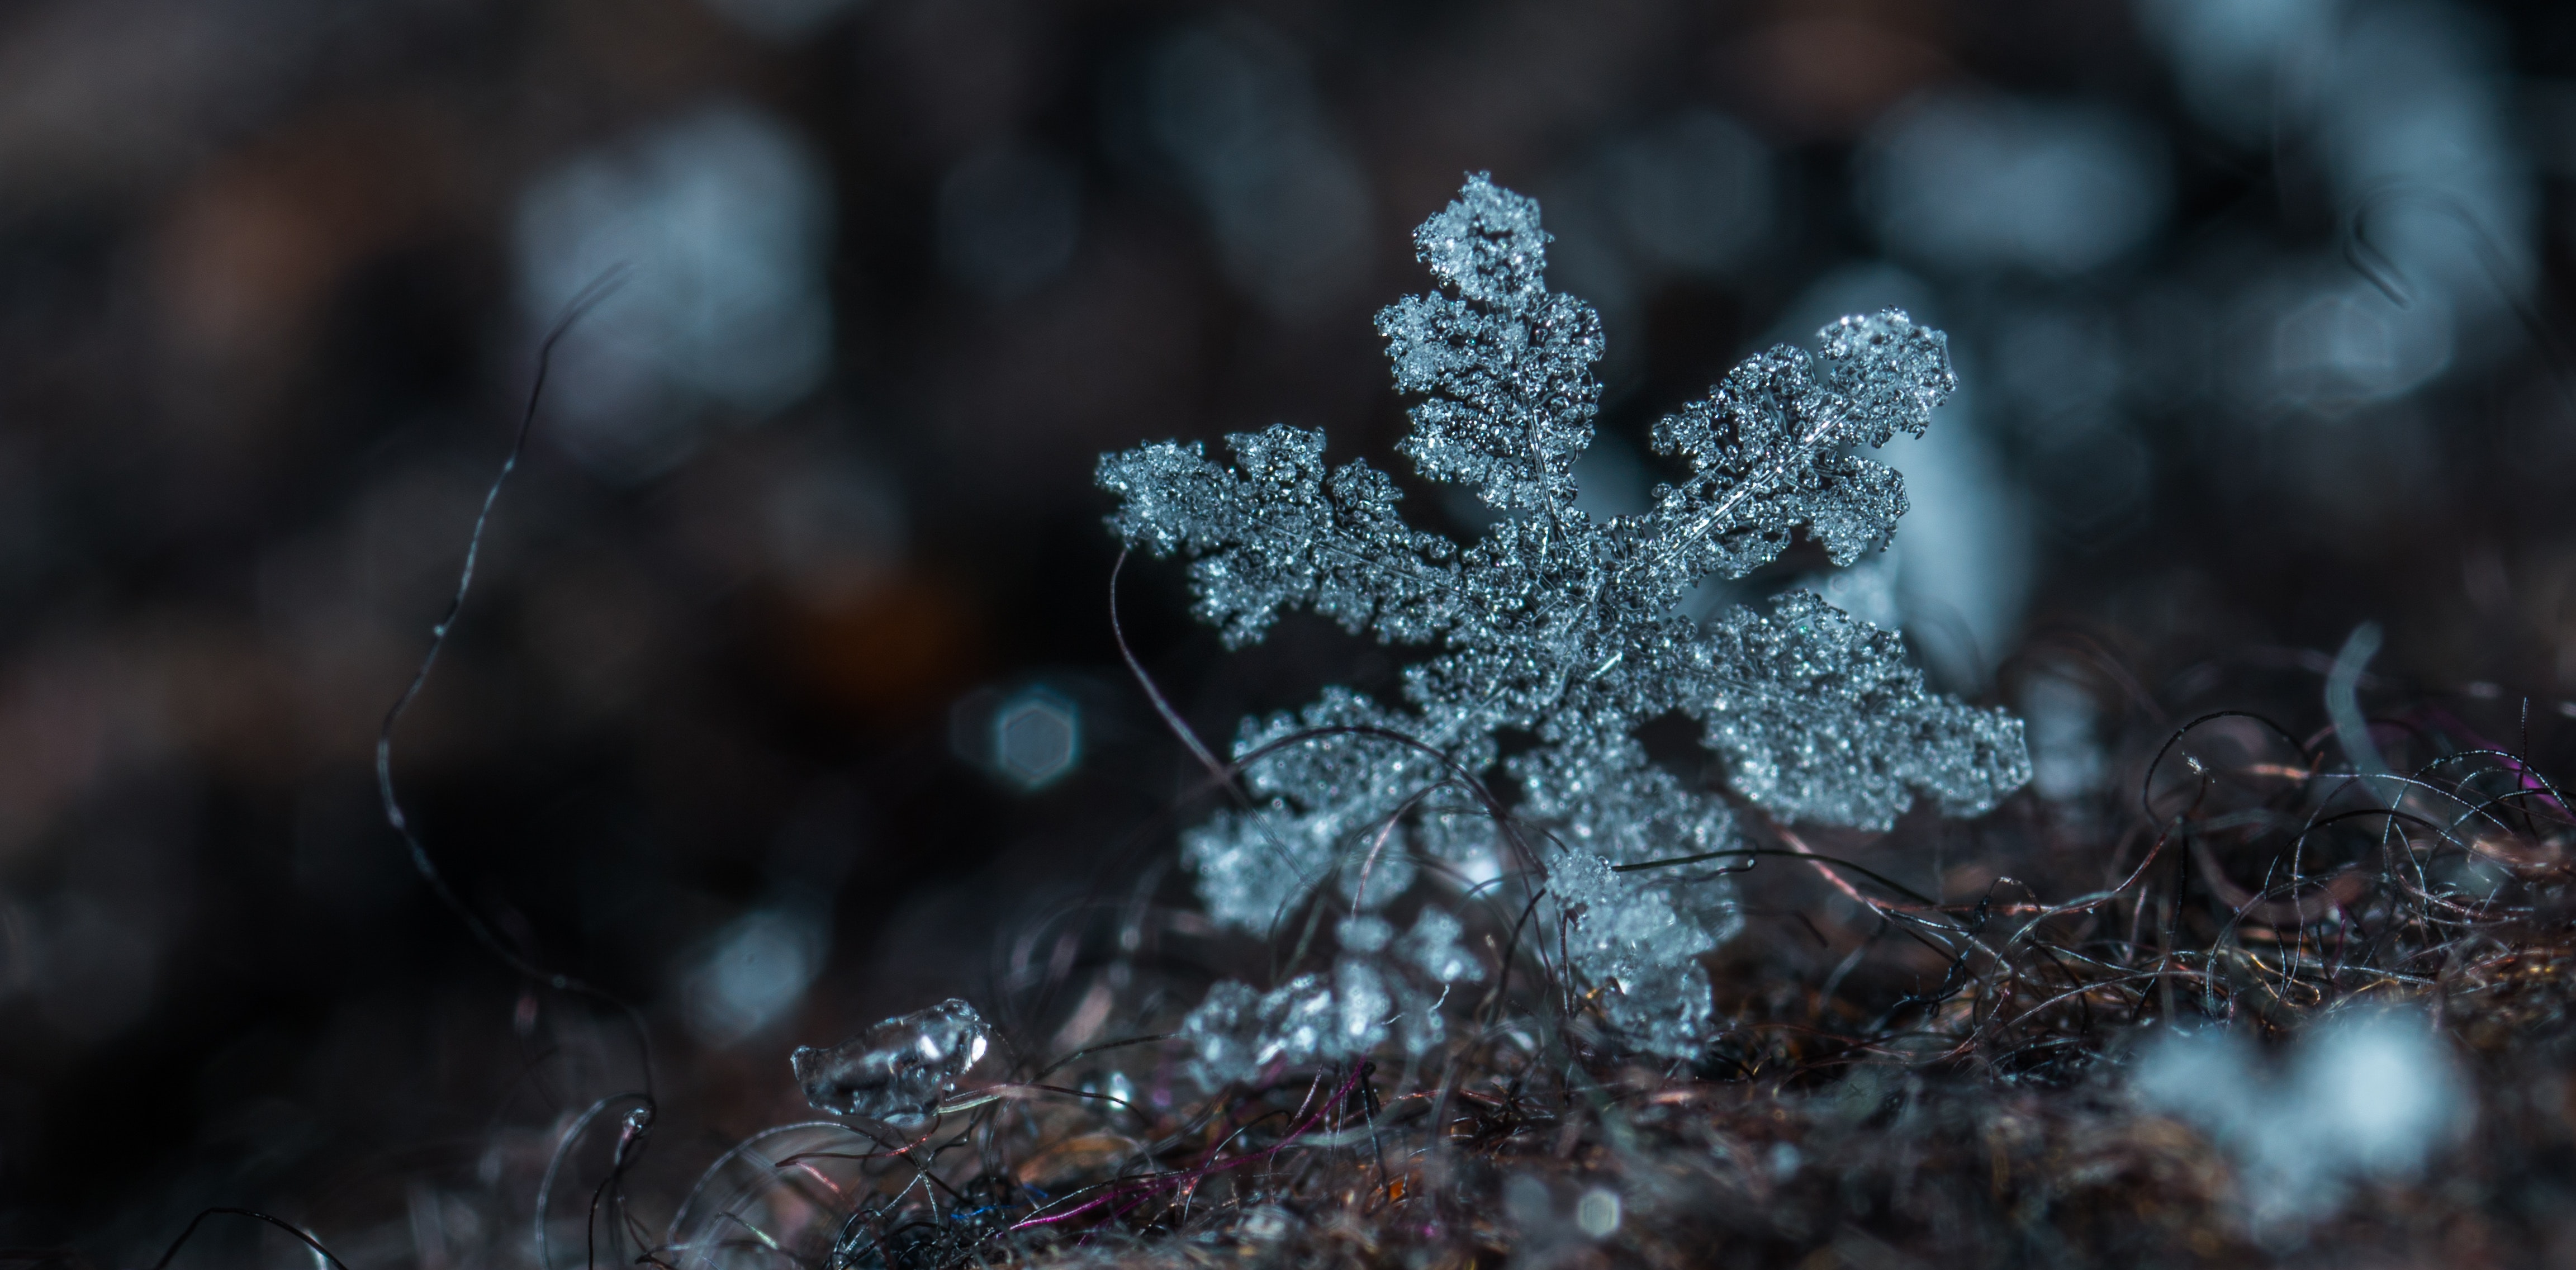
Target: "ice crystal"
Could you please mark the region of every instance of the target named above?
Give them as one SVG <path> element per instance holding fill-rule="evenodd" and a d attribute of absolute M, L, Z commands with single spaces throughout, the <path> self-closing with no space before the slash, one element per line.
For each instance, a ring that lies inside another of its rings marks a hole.
<path fill-rule="evenodd" d="M 953 997 L 937 1005 L 879 1022 L 857 1037 L 829 1048 L 799 1047 L 791 1056 L 792 1070 L 813 1108 L 830 1113 L 898 1120 L 927 1116 L 987 1053 L 992 1034 L 972 1004 Z"/>
<path fill-rule="evenodd" d="M 1602 334 L 1590 307 L 1546 288 L 1538 204 L 1477 175 L 1414 238 L 1442 293 L 1406 297 L 1378 315 L 1399 390 L 1420 397 L 1400 450 L 1425 478 L 1462 485 L 1504 515 L 1470 546 L 1406 525 L 1392 480 L 1360 460 L 1328 469 L 1322 433 L 1283 425 L 1227 437 L 1231 465 L 1170 441 L 1103 457 L 1097 479 L 1122 500 L 1111 526 L 1132 547 L 1189 558 L 1197 613 L 1235 647 L 1263 638 L 1281 611 L 1302 606 L 1381 640 L 1434 650 L 1405 670 L 1401 703 L 1335 686 L 1301 712 L 1246 720 L 1234 746 L 1256 801 L 1190 832 L 1183 845 L 1203 899 L 1219 921 L 1261 932 L 1328 885 L 1350 910 L 1334 975 L 1302 977 L 1265 995 L 1223 984 L 1189 1020 L 1204 1075 L 1237 1076 L 1276 1062 L 1347 1057 L 1406 1029 L 1409 1046 L 1437 1030 L 1407 1021 L 1474 960 L 1419 948 L 1455 945 L 1456 921 L 1385 956 L 1390 927 L 1370 916 L 1411 887 L 1421 858 L 1471 873 L 1504 853 L 1493 825 L 1456 779 L 1503 768 L 1520 792 L 1514 812 L 1553 845 L 1517 865 L 1539 871 L 1577 976 L 1603 992 L 1605 1017 L 1637 1047 L 1676 1056 L 1696 1049 L 1712 1023 L 1707 981 L 1696 959 L 1739 925 L 1723 879 L 1615 867 L 1721 850 L 1735 841 L 1730 810 L 1716 791 L 1649 761 L 1637 729 L 1676 711 L 1695 721 L 1734 793 L 1780 819 L 1885 829 L 1919 796 L 1951 814 L 1982 813 L 2029 776 L 2019 720 L 1928 692 L 1896 634 L 1859 622 L 1803 590 L 1702 626 L 1674 609 L 1702 577 L 1737 578 L 1774 559 L 1802 533 L 1842 566 L 1884 545 L 1906 505 L 1899 474 L 1857 452 L 1923 429 L 1953 383 L 1944 336 L 1892 309 L 1826 326 L 1818 353 L 1783 345 L 1742 362 L 1709 395 L 1657 423 L 1651 442 L 1685 474 L 1638 514 L 1595 519 L 1576 508 L 1575 463 L 1592 439 Z M 1498 732 L 1535 742 L 1503 760 Z"/>
<path fill-rule="evenodd" d="M 1338 1061 L 1366 1055 L 1392 1038 L 1411 1056 L 1425 1054 L 1445 1037 L 1445 1023 L 1437 1007 L 1450 984 L 1482 980 L 1485 968 L 1459 944 L 1460 922 L 1442 909 L 1425 907 L 1408 934 L 1397 940 L 1385 919 L 1366 915 L 1345 919 L 1340 932 L 1343 951 L 1330 976 L 1303 974 L 1264 995 L 1239 982 L 1221 981 L 1184 1020 L 1181 1030 L 1192 1046 L 1191 1071 L 1200 1082 L 1211 1087 L 1252 1077 L 1273 1066 Z M 1397 957 L 1372 956 L 1391 947 Z"/>

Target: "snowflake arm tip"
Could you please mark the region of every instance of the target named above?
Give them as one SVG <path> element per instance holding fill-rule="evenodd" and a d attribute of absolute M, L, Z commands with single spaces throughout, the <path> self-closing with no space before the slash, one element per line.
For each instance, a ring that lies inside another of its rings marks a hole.
<path fill-rule="evenodd" d="M 1419 642 L 1456 620 L 1455 548 L 1444 537 L 1407 528 L 1394 508 L 1400 494 L 1384 475 L 1357 461 L 1327 474 L 1321 432 L 1282 425 L 1227 437 L 1233 470 L 1208 460 L 1199 446 L 1163 442 L 1103 458 L 1097 484 L 1122 499 L 1109 524 L 1124 540 L 1159 555 L 1188 554 L 1199 617 L 1219 627 L 1230 647 L 1259 641 L 1283 608 L 1308 606 L 1354 631 L 1369 630 L 1390 641 Z"/>

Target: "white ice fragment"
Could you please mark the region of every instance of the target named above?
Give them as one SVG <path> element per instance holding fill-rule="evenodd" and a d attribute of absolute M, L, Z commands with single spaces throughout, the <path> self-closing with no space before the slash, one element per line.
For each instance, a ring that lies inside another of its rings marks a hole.
<path fill-rule="evenodd" d="M 792 1069 L 810 1104 L 820 1111 L 890 1120 L 914 1119 L 930 1115 L 989 1051 L 990 1030 L 972 1004 L 953 997 L 937 1005 L 880 1022 L 857 1037 L 830 1048 L 800 1047 L 791 1056 Z"/>
<path fill-rule="evenodd" d="M 1213 1088 L 1248 1077 L 1259 1067 L 1252 1057 L 1260 1044 L 1259 996 L 1248 984 L 1224 979 L 1211 986 L 1199 1005 L 1185 1017 L 1177 1032 L 1190 1057 L 1186 1060 L 1195 1079 L 1204 1087 Z"/>
<path fill-rule="evenodd" d="M 2421 1017 L 2400 1014 L 2364 1016 L 2333 1026 L 2298 1051 L 2289 1077 L 2300 1101 L 2304 1102 L 2319 1137 L 2358 1174 L 2392 1176 L 2415 1171 L 2458 1124 L 2465 1109 L 2465 1088 L 2451 1056 Z"/>
<path fill-rule="evenodd" d="M 1316 975 L 1301 976 L 1265 995 L 1261 1003 L 1262 1020 L 1268 1025 L 1255 1055 L 1260 1065 L 1281 1061 L 1298 1062 L 1336 1054 L 1334 1021 L 1338 1015 L 1332 990 Z"/>
<path fill-rule="evenodd" d="M 1575 850 L 1559 862 L 1550 879 L 1565 930 L 1568 956 L 1585 981 L 1613 989 L 1604 999 L 1605 1015 L 1630 1043 L 1650 1053 L 1684 1056 L 1694 1053 L 1709 1029 L 1712 1009 L 1708 979 L 1695 957 L 1713 947 L 1738 921 L 1730 911 L 1716 919 L 1725 924 L 1713 931 L 1708 918 L 1676 904 L 1664 881 L 1651 874 L 1620 875 L 1600 856 Z"/>
<path fill-rule="evenodd" d="M 1318 1063 L 1335 1064 L 1364 1058 L 1395 1036 L 1408 1054 L 1424 1055 L 1446 1035 L 1436 996 L 1421 988 L 1400 960 L 1347 954 L 1338 960 L 1330 977 L 1303 974 L 1264 994 L 1230 979 L 1216 984 L 1177 1029 L 1191 1076 L 1205 1088 L 1262 1078 L 1278 1069 Z"/>
<path fill-rule="evenodd" d="M 2465 1130 L 2470 1112 L 2466 1083 L 2449 1048 L 2418 1013 L 2392 1009 L 2330 1020 L 2294 1044 L 2285 1064 L 2267 1064 L 2243 1040 L 2221 1031 L 2166 1035 L 2144 1049 L 2131 1075 L 2132 1088 L 2146 1106 L 2194 1125 L 2234 1158 L 2250 1216 L 2260 1230 L 2292 1234 L 2339 1211 L 2356 1183 L 2400 1179 L 2418 1172 L 2436 1152 Z"/>
<path fill-rule="evenodd" d="M 1271 1244 L 1283 1240 L 1297 1225 L 1297 1217 L 1285 1209 L 1274 1205 L 1261 1205 L 1245 1211 L 1235 1226 L 1235 1232 L 1243 1239 L 1252 1244 Z"/>
<path fill-rule="evenodd" d="M 1485 975 L 1484 966 L 1459 942 L 1464 927 L 1454 915 L 1435 907 L 1425 907 L 1399 947 L 1399 953 L 1438 983 L 1481 982 Z"/>
<path fill-rule="evenodd" d="M 1367 959 L 1346 956 L 1336 965 L 1335 980 L 1338 1031 L 1331 1043 L 1331 1053 L 1354 1056 L 1366 1054 L 1388 1036 L 1388 1022 L 1394 1004 L 1382 977 Z"/>

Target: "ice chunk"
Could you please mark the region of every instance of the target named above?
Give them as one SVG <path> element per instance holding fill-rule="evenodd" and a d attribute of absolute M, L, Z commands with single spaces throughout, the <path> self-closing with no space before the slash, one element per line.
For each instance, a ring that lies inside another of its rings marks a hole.
<path fill-rule="evenodd" d="M 986 1023 L 970 1003 L 953 997 L 935 1006 L 880 1022 L 857 1037 L 830 1048 L 799 1047 L 791 1057 L 792 1068 L 811 1105 L 821 1111 L 891 1120 L 928 1116 L 988 1052 L 991 1036 Z"/>
<path fill-rule="evenodd" d="M 1438 983 L 1481 982 L 1485 975 L 1484 967 L 1459 942 L 1464 927 L 1455 916 L 1441 909 L 1426 907 L 1419 915 L 1413 928 L 1405 937 L 1399 949 L 1402 955 Z"/>
<path fill-rule="evenodd" d="M 1331 976 L 1304 974 L 1264 994 L 1234 980 L 1213 985 L 1199 1007 L 1185 1017 L 1177 1034 L 1188 1052 L 1187 1065 L 1194 1079 L 1207 1088 L 1258 1078 L 1273 1068 L 1348 1061 L 1365 1057 L 1397 1033 L 1409 1054 L 1424 1054 L 1446 1034 L 1435 995 L 1416 983 L 1402 963 L 1359 956 L 1340 957 Z"/>
<path fill-rule="evenodd" d="M 1695 957 L 1711 949 L 1742 920 L 1730 909 L 1715 912 L 1677 900 L 1666 879 L 1651 873 L 1621 875 L 1602 857 L 1577 850 L 1558 863 L 1550 878 L 1567 933 L 1566 945 L 1570 961 L 1586 981 L 1613 990 L 1602 998 L 1606 1018 L 1632 1045 L 1647 1052 L 1679 1057 L 1694 1053 L 1711 1025 L 1710 981 Z"/>

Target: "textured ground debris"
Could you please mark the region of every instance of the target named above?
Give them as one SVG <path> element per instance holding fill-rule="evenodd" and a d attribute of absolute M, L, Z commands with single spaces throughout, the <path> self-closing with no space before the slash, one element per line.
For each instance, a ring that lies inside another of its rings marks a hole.
<path fill-rule="evenodd" d="M 1738 1022 L 1680 1063 L 1617 1046 L 1598 993 L 1576 991 L 1528 946 L 1495 961 L 1509 931 L 1469 921 L 1456 942 L 1478 960 L 1485 990 L 1452 1000 L 1446 1037 L 1421 1056 L 1392 1041 L 1355 1061 L 1280 1056 L 1252 1077 L 1204 1089 L 1189 1046 L 1162 1035 L 1212 955 L 1196 923 L 1128 906 L 1085 937 L 1103 956 L 1052 984 L 1066 1000 L 1099 986 L 1146 1029 L 955 1090 L 938 1118 L 900 1133 L 862 1119 L 781 1130 L 732 1162 L 686 1221 L 657 1255 L 678 1264 L 779 1264 L 776 1246 L 804 1265 L 1141 1264 L 1951 1265 L 2349 1264 L 2355 1249 L 2407 1263 L 2530 1264 L 2568 1246 L 2571 1131 L 2566 847 L 2576 833 L 2552 784 L 2437 711 L 2415 709 L 2377 743 L 2393 797 L 2369 794 L 2327 730 L 2310 749 L 2247 715 L 2203 719 L 2136 756 L 2146 798 L 2125 835 L 2020 802 L 1974 828 L 1971 870 L 2011 875 L 1959 896 L 1922 896 L 1912 822 L 1879 841 L 1786 837 L 1743 882 L 1753 931 L 1711 958 L 1719 1009 Z M 794 1193 L 803 1215 L 742 1239 Z"/>

